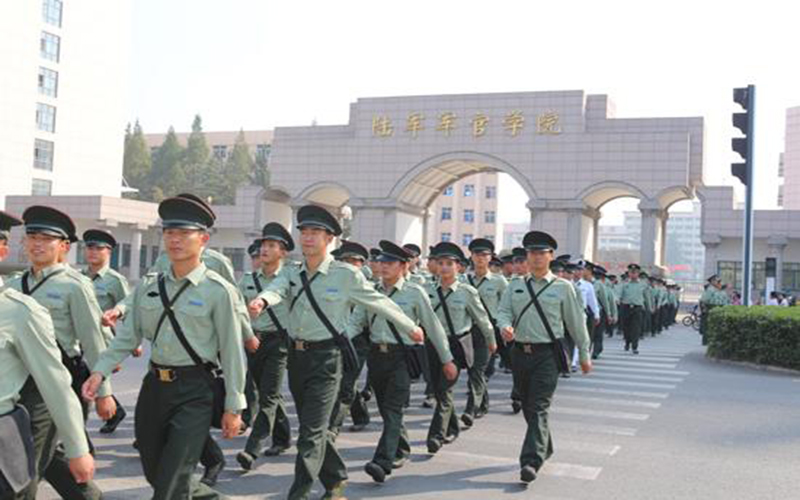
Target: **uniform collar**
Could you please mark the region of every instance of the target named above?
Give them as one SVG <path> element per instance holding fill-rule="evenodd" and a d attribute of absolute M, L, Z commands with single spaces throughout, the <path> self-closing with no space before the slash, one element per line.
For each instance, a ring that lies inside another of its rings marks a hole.
<path fill-rule="evenodd" d="M 57 263 L 52 265 L 41 270 L 40 272 L 36 273 L 31 268 L 30 275 L 37 281 L 43 279 L 58 270 L 66 268 L 66 264 Z"/>
<path fill-rule="evenodd" d="M 406 279 L 405 278 L 401 276 L 395 284 L 390 288 L 395 289 L 399 292 L 402 292 L 403 288 L 404 288 L 406 283 Z M 385 292 L 390 294 L 391 290 L 386 288 L 383 283 L 382 280 L 380 283 L 380 288 Z"/>
<path fill-rule="evenodd" d="M 195 287 L 199 284 L 204 277 L 207 271 L 206 265 L 201 261 L 200 265 L 193 270 L 187 275 L 182 279 L 188 279 Z M 170 265 L 170 270 L 168 274 L 169 279 L 175 282 L 183 281 L 175 278 L 172 268 Z"/>
<path fill-rule="evenodd" d="M 105 265 L 94 275 L 91 274 L 91 271 L 88 267 L 85 274 L 91 278 L 95 275 L 101 277 L 99 278 L 104 278 L 110 268 L 110 266 L 109 265 Z"/>
<path fill-rule="evenodd" d="M 336 261 L 335 260 L 332 255 L 328 253 L 320 264 L 315 271 L 327 275 L 332 262 Z M 301 270 L 308 273 L 309 271 L 304 260 L 301 266 Z"/>
<path fill-rule="evenodd" d="M 553 271 L 547 271 L 549 272 L 540 279 L 536 279 L 533 275 L 528 276 L 530 280 L 536 283 L 544 282 L 548 283 L 555 279 L 557 277 L 551 272 Z"/>
<path fill-rule="evenodd" d="M 464 283 L 457 278 L 459 277 L 456 277 L 455 281 L 449 286 L 446 288 L 449 290 L 453 290 L 453 291 L 457 290 L 459 286 L 460 286 Z M 441 279 L 438 281 L 438 285 L 443 289 L 446 287 L 442 284 Z"/>
<path fill-rule="evenodd" d="M 258 276 L 266 278 L 270 278 L 276 276 L 282 271 L 283 267 L 283 262 L 279 262 L 278 266 L 275 271 L 272 275 L 268 276 L 263 272 L 263 268 L 260 268 L 254 273 Z"/>

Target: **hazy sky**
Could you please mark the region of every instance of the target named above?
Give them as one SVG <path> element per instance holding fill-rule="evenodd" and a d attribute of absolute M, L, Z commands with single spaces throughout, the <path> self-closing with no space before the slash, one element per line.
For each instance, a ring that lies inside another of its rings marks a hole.
<path fill-rule="evenodd" d="M 706 167 L 712 183 L 733 183 L 729 165 L 737 156 L 730 152 L 732 87 L 757 84 L 756 187 L 758 208 L 775 207 L 778 155 L 782 151 L 786 108 L 800 105 L 800 73 L 797 62 L 800 4 L 767 0 L 722 2 L 673 0 L 669 2 L 625 1 L 489 1 L 406 0 L 402 1 L 134 0 L 133 57 L 130 118 L 140 120 L 146 132 L 161 132 L 171 125 L 186 131 L 195 113 L 201 113 L 206 130 L 267 129 L 283 125 L 346 124 L 350 103 L 358 97 L 578 89 L 611 95 L 619 117 L 702 116 L 706 119 Z"/>

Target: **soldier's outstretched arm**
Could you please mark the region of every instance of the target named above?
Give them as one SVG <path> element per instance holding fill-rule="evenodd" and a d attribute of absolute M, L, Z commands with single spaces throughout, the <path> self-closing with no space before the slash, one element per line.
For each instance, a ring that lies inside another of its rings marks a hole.
<path fill-rule="evenodd" d="M 358 305 L 363 305 L 370 313 L 377 314 L 385 319 L 394 323 L 400 332 L 408 333 L 418 328 L 416 324 L 404 314 L 401 308 L 385 295 L 377 291 L 369 284 L 364 276 L 362 272 L 354 272 L 350 274 L 350 283 L 348 283 L 349 300 Z"/>
<path fill-rule="evenodd" d="M 111 334 L 107 335 L 102 324 L 102 313 L 91 285 L 79 283 L 78 288 L 79 292 L 69 294 L 70 299 L 69 306 L 73 327 L 80 341 L 82 350 L 88 366 L 93 366 L 97 363 L 100 356 L 107 348 L 107 338 L 111 338 Z M 106 380 L 101 385 L 98 392 L 98 397 L 110 396 L 112 392 L 110 381 Z"/>

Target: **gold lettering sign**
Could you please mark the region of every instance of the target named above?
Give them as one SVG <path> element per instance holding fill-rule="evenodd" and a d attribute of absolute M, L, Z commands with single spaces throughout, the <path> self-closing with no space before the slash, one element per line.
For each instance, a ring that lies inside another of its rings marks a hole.
<path fill-rule="evenodd" d="M 472 133 L 473 137 L 481 137 L 485 135 L 487 128 L 489 120 L 487 116 L 481 113 L 477 113 L 471 121 L 472 129 Z"/>
<path fill-rule="evenodd" d="M 455 123 L 456 117 L 455 113 L 449 112 L 444 112 L 439 117 L 439 123 L 435 130 L 439 131 L 444 132 L 446 136 L 450 136 L 452 131 L 455 129 Z"/>
<path fill-rule="evenodd" d="M 556 112 L 552 111 L 548 111 L 537 116 L 537 134 L 544 135 L 557 135 L 561 133 L 560 118 Z"/>
<path fill-rule="evenodd" d="M 386 116 L 374 116 L 372 122 L 372 130 L 373 136 L 382 137 L 388 137 L 393 135 L 393 128 L 391 120 Z"/>
<path fill-rule="evenodd" d="M 503 121 L 504 129 L 510 133 L 512 137 L 516 137 L 522 130 L 524 126 L 525 120 L 523 115 L 521 111 L 515 110 L 506 115 Z"/>
<path fill-rule="evenodd" d="M 411 113 L 407 118 L 406 128 L 406 132 L 411 133 L 413 138 L 417 138 L 419 132 L 424 130 L 424 115 L 420 113 Z"/>

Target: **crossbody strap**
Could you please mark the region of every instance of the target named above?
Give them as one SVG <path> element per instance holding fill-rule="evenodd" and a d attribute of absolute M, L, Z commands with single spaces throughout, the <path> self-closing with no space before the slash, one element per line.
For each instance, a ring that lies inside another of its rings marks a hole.
<path fill-rule="evenodd" d="M 38 289 L 47 281 L 51 278 L 55 276 L 64 272 L 64 268 L 58 269 L 46 276 L 38 283 L 32 288 L 29 288 L 28 281 L 30 275 L 30 271 L 26 271 L 23 275 L 21 280 L 22 290 L 24 294 L 30 296 Z"/>
<path fill-rule="evenodd" d="M 280 322 L 277 316 L 273 310 L 271 306 L 267 306 L 266 311 L 270 318 L 270 319 L 280 333 L 285 333 L 286 331 Z M 263 291 L 263 288 L 258 277 L 257 272 L 253 272 L 253 278 L 256 289 L 259 294 Z"/>
<path fill-rule="evenodd" d="M 530 280 L 525 280 L 526 286 L 531 297 L 531 301 L 535 307 L 540 318 L 550 338 L 553 343 L 558 342 L 547 319 L 538 298 L 538 294 L 534 293 Z M 539 291 L 539 294 L 552 283 L 556 280 L 554 279 Z"/>
<path fill-rule="evenodd" d="M 477 289 L 480 301 L 484 308 L 487 314 L 492 325 L 496 325 L 495 319 L 492 314 L 483 298 L 480 294 L 479 288 L 486 280 L 485 276 L 477 285 L 474 284 L 474 280 L 472 275 L 468 275 L 468 279 L 471 285 Z"/>
<path fill-rule="evenodd" d="M 456 335 L 449 309 L 446 303 L 446 299 L 452 294 L 453 290 L 451 289 L 446 296 L 443 293 L 440 285 L 437 289 L 437 293 L 439 297 L 440 302 L 439 302 L 444 312 L 446 321 L 450 335 L 455 336 Z"/>
<path fill-rule="evenodd" d="M 319 275 L 317 274 L 309 280 L 304 269 L 300 274 L 302 284 L 308 298 L 309 302 L 314 310 L 318 318 L 329 331 L 333 338 L 343 336 L 341 332 L 338 332 L 324 313 L 319 306 L 312 292 L 310 285 L 314 278 Z"/>
<path fill-rule="evenodd" d="M 377 314 L 373 314 L 372 318 L 370 320 L 370 327 L 372 327 L 377 317 Z M 386 297 L 390 298 L 396 293 L 397 289 L 393 287 L 393 290 Z M 391 327 L 391 323 L 387 320 L 388 321 L 386 322 L 390 324 Z"/>
<path fill-rule="evenodd" d="M 293 299 L 291 304 L 289 310 L 292 311 L 297 301 L 302 295 L 305 292 L 309 292 L 310 296 L 310 285 L 321 273 L 317 273 L 308 280 L 307 277 L 304 281 L 302 276 L 306 275 L 307 276 L 305 271 L 301 271 L 301 279 L 303 282 L 301 289 L 298 293 Z"/>
<path fill-rule="evenodd" d="M 213 368 L 213 363 L 207 363 L 203 361 L 197 353 L 191 346 L 186 338 L 181 325 L 179 324 L 172 308 L 175 300 L 180 293 L 187 288 L 190 283 L 188 279 L 173 299 L 170 301 L 167 294 L 164 274 L 158 275 L 158 286 L 160 299 L 164 308 L 164 312 L 161 316 L 165 315 L 168 318 L 175 333 L 183 347 L 192 359 L 195 364 L 200 367 Z"/>
<path fill-rule="evenodd" d="M 552 284 L 555 280 L 549 282 L 540 290 L 538 294 L 534 294 L 530 285 L 529 280 L 526 279 L 525 282 L 528 288 L 532 298 L 526 305 L 517 317 L 512 326 L 516 329 L 525 313 L 529 310 L 529 308 L 535 304 L 534 297 L 536 297 L 540 294 Z"/>

